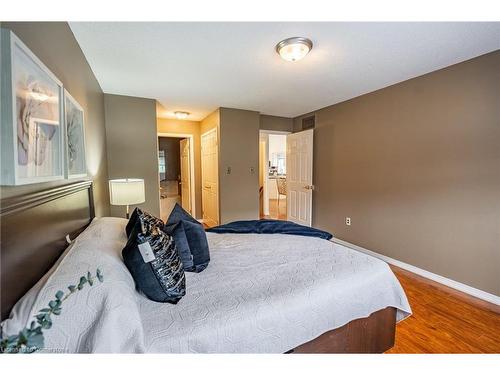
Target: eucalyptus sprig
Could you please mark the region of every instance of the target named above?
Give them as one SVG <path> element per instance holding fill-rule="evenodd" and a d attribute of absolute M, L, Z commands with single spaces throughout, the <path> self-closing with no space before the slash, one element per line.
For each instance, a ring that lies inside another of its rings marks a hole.
<path fill-rule="evenodd" d="M 98 268 L 95 276 L 88 272 L 86 276 L 81 277 L 77 285 L 71 285 L 67 287 L 69 291 L 65 293 L 60 290 L 56 292 L 55 299 L 50 301 L 47 308 L 41 309 L 35 316 L 36 322 L 32 321 L 29 326 L 20 331 L 17 335 L 11 335 L 4 339 L 0 338 L 0 353 L 30 353 L 42 349 L 44 345 L 43 329 L 50 329 L 52 326 L 52 315 L 60 316 L 62 309 L 62 303 L 72 295 L 77 292 L 83 289 L 84 285 L 88 283 L 92 287 L 96 279 L 100 282 L 104 281 L 103 275 L 100 269 Z"/>

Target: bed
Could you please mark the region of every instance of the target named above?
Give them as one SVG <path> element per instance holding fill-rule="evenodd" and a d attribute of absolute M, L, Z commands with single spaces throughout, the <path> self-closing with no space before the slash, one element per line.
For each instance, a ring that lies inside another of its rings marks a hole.
<path fill-rule="evenodd" d="M 118 218 L 93 218 L 93 210 L 89 209 L 89 226 L 77 224 L 76 233 L 84 229 L 56 266 L 43 278 L 45 271 L 38 270 L 42 280 L 29 292 L 37 296 L 31 306 L 10 306 L 11 316 L 1 323 L 5 333 L 14 333 L 28 323 L 25 318 L 44 307 L 58 290 L 75 282 L 79 275 L 99 267 L 104 273 L 105 283 L 81 291 L 64 305 L 62 314 L 55 319 L 53 327 L 45 331 L 46 351 L 66 352 L 143 353 L 249 353 L 324 352 L 382 352 L 393 346 L 395 323 L 409 315 L 411 310 L 403 290 L 387 264 L 377 259 L 329 241 L 315 238 L 285 235 L 221 234 L 207 233 L 211 258 L 210 266 L 200 274 L 186 273 L 187 295 L 176 305 L 164 304 L 151 301 L 135 290 L 134 283 L 121 258 L 121 252 L 126 240 L 124 230 L 126 220 Z M 67 199 L 69 194 L 40 204 L 53 204 L 55 199 Z M 2 267 L 3 289 L 10 280 L 4 280 L 4 261 Z"/>

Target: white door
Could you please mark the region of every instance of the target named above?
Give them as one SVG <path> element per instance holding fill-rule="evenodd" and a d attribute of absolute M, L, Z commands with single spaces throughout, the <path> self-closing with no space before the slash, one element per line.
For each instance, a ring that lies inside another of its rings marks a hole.
<path fill-rule="evenodd" d="M 314 187 L 312 183 L 313 173 L 312 174 L 313 162 L 313 129 L 287 135 L 287 153 L 286 157 L 287 167 L 287 220 L 303 225 L 312 226 L 312 195 Z"/>
<path fill-rule="evenodd" d="M 181 178 L 181 204 L 184 209 L 193 215 L 191 203 L 191 183 L 190 179 L 191 175 L 190 156 L 190 141 L 188 138 L 180 140 L 180 156 Z"/>
<path fill-rule="evenodd" d="M 209 226 L 215 226 L 219 224 L 218 173 L 218 152 L 217 129 L 214 129 L 201 135 L 201 151 L 202 173 L 202 206 L 204 223 Z"/>

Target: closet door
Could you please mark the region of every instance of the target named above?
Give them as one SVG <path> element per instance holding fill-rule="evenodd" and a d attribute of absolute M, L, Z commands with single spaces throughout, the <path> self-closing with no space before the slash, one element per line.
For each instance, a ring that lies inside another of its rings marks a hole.
<path fill-rule="evenodd" d="M 206 225 L 211 226 L 215 226 L 219 224 L 219 199 L 218 194 L 219 190 L 218 185 L 218 150 L 217 129 L 215 128 L 201 135 L 201 141 L 202 183 L 202 202 L 203 218 Z"/>

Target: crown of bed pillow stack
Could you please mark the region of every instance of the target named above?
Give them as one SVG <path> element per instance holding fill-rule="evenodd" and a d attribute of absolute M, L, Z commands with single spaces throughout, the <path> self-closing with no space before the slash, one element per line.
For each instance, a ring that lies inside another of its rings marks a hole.
<path fill-rule="evenodd" d="M 126 227 L 127 243 L 122 252 L 124 262 L 134 279 L 137 288 L 149 299 L 158 302 L 165 302 L 176 304 L 186 293 L 185 272 L 201 272 L 207 267 L 210 260 L 207 238 L 203 226 L 180 206 L 176 204 L 166 223 L 152 215 L 137 208 L 133 212 Z M 146 249 L 147 258 L 145 258 L 144 249 Z"/>

